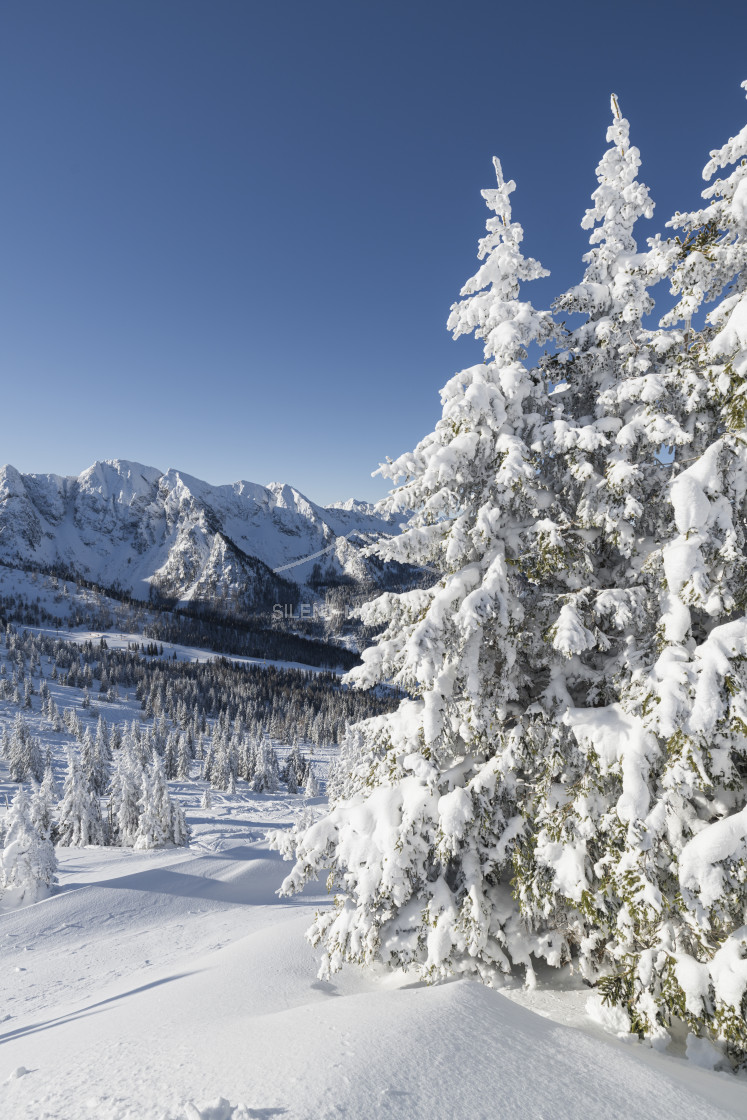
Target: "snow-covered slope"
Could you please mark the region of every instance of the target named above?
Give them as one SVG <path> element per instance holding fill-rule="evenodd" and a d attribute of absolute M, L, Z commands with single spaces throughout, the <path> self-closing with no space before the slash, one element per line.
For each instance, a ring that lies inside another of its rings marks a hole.
<path fill-rule="evenodd" d="M 314 564 L 335 577 L 345 576 L 357 582 L 377 579 L 377 569 L 360 556 L 360 548 L 383 535 L 399 531 L 399 523 L 377 514 L 371 506 L 355 501 L 328 508 L 317 506 L 293 487 L 275 482 L 266 487 L 244 481 L 216 487 L 175 469 L 165 472 L 133 462 L 114 460 L 96 463 L 77 478 L 37 474 L 23 475 L 10 465 L 0 469 L 0 560 L 19 566 L 61 567 L 104 586 L 118 586 L 146 599 L 152 584 L 163 594 L 183 600 L 207 599 L 234 594 L 243 607 L 265 599 L 270 586 L 279 582 L 273 573 L 302 586 L 312 577 Z"/>
<path fill-rule="evenodd" d="M 279 902 L 274 893 L 285 868 L 256 834 L 283 821 L 281 799 L 222 797 L 211 816 L 190 805 L 189 816 L 197 837 L 192 850 L 61 849 L 60 889 L 51 899 L 0 916 L 6 981 L 3 1021 L 0 1025 L 0 1112 L 10 1120 L 242 1120 L 283 1115 L 288 1120 L 403 1118 L 410 1120 L 496 1120 L 515 1116 L 519 1120 L 663 1120 L 731 1120 L 744 1115 L 745 1081 L 732 1075 L 709 1072 L 683 1060 L 601 1034 L 583 1014 L 584 995 L 554 1002 L 552 1020 L 470 980 L 433 987 L 408 983 L 406 976 L 346 971 L 329 982 L 316 980 L 317 959 L 302 935 L 315 909 L 327 901 L 322 883 L 290 902 Z"/>
<path fill-rule="evenodd" d="M 191 847 L 141 851 L 118 847 L 58 847 L 59 886 L 48 899 L 12 910 L 0 902 L 0 1119 L 5 1120 L 244 1120 L 279 1117 L 289 1120 L 665 1120 L 734 1120 L 745 1115 L 747 1079 L 707 1069 L 714 1048 L 676 1046 L 670 1054 L 606 1034 L 586 1011 L 589 989 L 568 971 L 552 988 L 539 968 L 536 987 L 492 991 L 468 979 L 429 987 L 402 973 L 348 968 L 328 981 L 317 979 L 318 955 L 302 937 L 316 910 L 331 905 L 323 877 L 289 900 L 275 894 L 289 868 L 267 844 L 266 834 L 299 822 L 300 815 L 323 808 L 324 798 L 308 799 L 286 792 L 255 792 L 240 780 L 234 793 L 215 790 L 208 808 L 197 761 L 189 778 L 168 783 L 193 829 Z M 93 708 L 81 708 L 82 690 L 52 677 L 52 661 L 42 657 L 44 680 L 59 708 L 73 707 L 92 731 L 100 713 L 112 727 L 144 717 L 134 687 L 123 687 L 115 700 L 96 692 Z M 36 690 L 23 715 L 50 755 L 59 786 L 68 734 L 53 731 Z M 5 760 L 0 760 L 0 821 L 15 790 Z M 335 749 L 322 743 L 314 750 L 315 770 L 324 781 Z M 7 699 L 0 702 L 0 724 L 12 725 L 19 707 Z M 0 645 L 0 661 L 9 678 L 17 661 Z M 200 651 L 178 650 L 190 662 Z"/>

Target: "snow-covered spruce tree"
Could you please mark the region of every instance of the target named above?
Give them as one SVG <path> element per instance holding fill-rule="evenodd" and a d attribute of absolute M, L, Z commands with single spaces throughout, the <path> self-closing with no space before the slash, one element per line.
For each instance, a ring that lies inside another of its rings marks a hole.
<path fill-rule="evenodd" d="M 40 834 L 53 842 L 56 840 L 57 830 L 54 814 L 54 807 L 59 799 L 50 761 L 48 762 L 41 785 L 35 789 L 31 801 L 31 818 L 34 826 Z"/>
<path fill-rule="evenodd" d="M 362 728 L 362 723 L 355 723 L 347 726 L 341 741 L 337 757 L 330 768 L 327 783 L 327 794 L 331 802 L 342 800 L 359 789 L 358 780 L 359 765 L 367 772 L 367 760 L 369 752 L 368 739 Z"/>
<path fill-rule="evenodd" d="M 268 738 L 263 738 L 256 746 L 251 787 L 254 792 L 276 792 L 279 786 L 279 764 L 276 750 Z"/>
<path fill-rule="evenodd" d="M 112 760 L 108 728 L 105 719 L 99 714 L 97 725 L 95 744 L 95 753 L 98 782 L 97 791 L 102 794 L 107 787 L 109 766 Z"/>
<path fill-rule="evenodd" d="M 287 771 L 287 776 L 285 780 L 286 787 L 289 794 L 294 795 L 298 793 L 298 785 L 294 768 Z"/>
<path fill-rule="evenodd" d="M 59 812 L 58 829 L 58 843 L 63 846 L 104 845 L 105 837 L 98 794 L 88 784 L 84 775 L 79 756 L 72 749 L 68 749 L 68 765 Z"/>
<path fill-rule="evenodd" d="M 188 846 L 191 835 L 191 831 L 187 823 L 185 814 L 180 803 L 176 798 L 171 798 L 171 827 L 170 834 L 171 842 L 176 846 Z"/>
<path fill-rule="evenodd" d="M 382 596 L 363 609 L 364 622 L 384 629 L 351 678 L 363 688 L 390 680 L 411 694 L 395 713 L 361 723 L 353 774 L 338 786 L 345 794 L 323 819 L 278 841 L 286 854 L 297 859 L 281 890 L 291 894 L 325 868 L 337 893 L 333 910 L 319 913 L 308 936 L 324 949 L 322 973 L 334 971 L 345 961 L 412 967 L 420 976 L 433 980 L 455 973 L 474 973 L 491 983 L 520 963 L 530 968 L 530 952 L 539 948 L 522 918 L 512 893 L 513 851 L 530 826 L 522 810 L 534 766 L 520 722 L 540 690 L 548 649 L 535 619 L 541 602 L 539 565 L 533 586 L 522 569 L 523 557 L 542 555 L 537 523 L 553 499 L 546 486 L 543 432 L 548 405 L 540 372 L 527 368 L 527 347 L 549 341 L 555 329 L 551 315 L 518 298 L 520 282 L 548 275 L 538 262 L 521 254 L 522 227 L 512 219 L 509 197 L 516 184 L 505 181 L 499 160 L 494 161 L 498 186 L 482 193 L 493 214 L 479 247 L 480 269 L 462 290 L 463 300 L 454 306 L 448 323 L 455 336 L 471 332 L 484 341 L 485 361 L 455 375 L 442 390 L 443 418 L 415 450 L 379 469 L 387 477 L 406 480 L 388 499 L 390 509 L 417 511 L 403 534 L 381 545 L 382 558 L 435 567 L 443 576 L 432 588 Z"/>
<path fill-rule="evenodd" d="M 193 755 L 190 746 L 189 736 L 185 733 L 181 732 L 178 739 L 177 760 L 177 771 L 176 776 L 182 780 L 189 780 L 191 766 Z"/>
<path fill-rule="evenodd" d="M 167 735 L 163 758 L 165 774 L 167 779 L 173 779 L 177 776 L 178 742 L 178 733 L 175 728 L 172 728 Z"/>
<path fill-rule="evenodd" d="M 110 785 L 108 814 L 109 818 L 109 843 L 124 846 L 133 846 L 137 835 L 139 818 L 139 801 L 141 790 L 143 769 L 134 753 L 128 736 L 120 749 L 116 753 Z"/>
<path fill-rule="evenodd" d="M 548 719 L 543 743 L 538 719 L 525 728 L 542 766 L 532 797 L 534 828 L 529 844 L 517 848 L 517 892 L 527 921 L 563 932 L 561 955 L 578 961 L 587 978 L 597 980 L 605 999 L 625 1009 L 632 1030 L 663 1038 L 674 1017 L 728 1044 L 734 1056 L 745 1056 L 747 853 L 745 682 L 741 661 L 747 651 L 744 538 L 747 434 L 738 399 L 747 346 L 736 327 L 726 341 L 722 333 L 739 302 L 713 312 L 714 327 L 696 338 L 681 330 L 645 331 L 639 320 L 650 305 L 645 289 L 661 263 L 673 265 L 678 307 L 663 322 L 669 328 L 696 311 L 705 293 L 717 297 L 734 278 L 743 293 L 747 222 L 721 199 L 715 207 L 675 222 L 688 230 L 687 239 L 637 255 L 632 224 L 648 210 L 647 192 L 636 180 L 639 153 L 629 146 L 627 123 L 618 118 L 608 134 L 613 144 L 598 168 L 599 187 L 587 218 L 596 224 L 584 282 L 558 301 L 564 309 L 585 311 L 588 319 L 572 334 L 561 403 L 551 429 L 556 477 L 553 532 L 566 552 L 573 550 L 576 587 L 570 582 L 546 636 L 561 658 L 539 703 Z M 742 155 L 733 141 L 711 164 Z M 730 181 L 727 198 L 737 196 L 738 183 Z"/>
<path fill-rule="evenodd" d="M 309 763 L 305 782 L 303 788 L 303 794 L 305 798 L 315 798 L 319 796 L 321 791 L 318 781 L 314 772 L 314 768 L 313 763 Z"/>
<path fill-rule="evenodd" d="M 254 774 L 255 744 L 248 734 L 245 733 L 242 737 L 238 754 L 237 769 L 238 777 L 250 782 Z"/>
<path fill-rule="evenodd" d="M 310 766 L 308 760 L 304 758 L 298 739 L 295 738 L 280 774 L 281 781 L 285 782 L 289 793 L 297 793 L 305 784 Z"/>
<path fill-rule="evenodd" d="M 98 735 L 94 738 L 91 728 L 86 728 L 82 736 L 80 756 L 83 775 L 90 788 L 99 796 L 103 794 L 107 786 L 108 774 L 108 763 L 101 753 L 101 741 Z"/>
<path fill-rule="evenodd" d="M 171 816 L 168 790 L 162 757 L 154 752 L 151 764 L 142 772 L 138 810 L 138 826 L 134 847 L 138 849 L 146 849 L 160 847 L 166 845 L 170 838 L 170 824 Z"/>
<path fill-rule="evenodd" d="M 23 782 L 32 779 L 39 782 L 43 779 L 44 765 L 39 742 L 36 738 L 32 736 L 22 715 L 19 711 L 15 717 L 13 729 L 8 750 L 8 761 L 11 780 L 18 782 Z"/>
<path fill-rule="evenodd" d="M 546 599 L 545 637 L 551 653 L 545 685 L 522 721 L 522 734 L 531 747 L 536 766 L 533 788 L 527 790 L 525 811 L 534 820 L 532 834 L 515 851 L 515 888 L 526 922 L 538 932 L 546 926 L 556 931 L 546 956 L 551 963 L 575 960 L 589 980 L 618 967 L 618 960 L 639 945 L 638 903 L 651 897 L 651 839 L 643 823 L 650 807 L 649 777 L 658 746 L 635 716 L 638 703 L 633 674 L 652 665 L 656 654 L 656 581 L 647 566 L 669 517 L 668 488 L 670 469 L 662 460 L 661 447 L 689 443 L 661 369 L 661 355 L 676 346 L 677 338 L 644 329 L 642 319 L 654 306 L 647 290 L 659 277 L 649 255 L 639 253 L 633 232 L 637 222 L 654 211 L 647 189 L 638 179 L 640 152 L 629 143 L 629 127 L 613 95 L 607 149 L 597 169 L 598 185 L 581 226 L 591 231 L 584 278 L 556 301 L 557 310 L 584 315 L 567 337 L 563 354 L 544 364 L 552 382 L 553 416 L 545 431 L 546 469 L 552 476 L 553 501 L 537 530 L 537 556 L 521 563 L 528 581 L 537 580 L 537 566 L 552 564 L 558 585 Z"/>
<path fill-rule="evenodd" d="M 134 844 L 135 849 L 147 849 L 173 844 L 180 846 L 187 846 L 189 839 L 189 830 L 180 804 L 170 796 L 162 757 L 154 751 L 150 766 L 143 771 L 141 783 L 141 796 L 138 804 L 139 814 L 138 826 Z"/>
<path fill-rule="evenodd" d="M 656 1034 L 674 1013 L 697 1032 L 708 1032 L 744 1061 L 747 1050 L 747 540 L 747 127 L 712 156 L 703 173 L 706 180 L 733 164 L 737 167 L 703 191 L 708 206 L 669 223 L 685 235 L 658 250 L 673 266 L 672 289 L 679 300 L 664 325 L 686 324 L 680 352 L 666 361 L 669 397 L 679 394 L 681 424 L 690 439 L 676 448 L 659 546 L 645 564 L 653 579 L 656 660 L 632 674 L 628 709 L 635 717 L 634 732 L 642 744 L 637 781 L 646 780 L 635 821 L 631 821 L 625 861 L 647 866 L 628 898 L 629 932 L 621 930 L 608 947 L 619 967 L 603 984 L 610 996 L 627 1005 L 634 1027 Z M 714 304 L 701 331 L 691 331 L 691 319 L 705 301 Z"/>
<path fill-rule="evenodd" d="M 32 820 L 31 801 L 25 788 L 21 787 L 16 792 L 4 822 L 3 833 L 3 846 L 0 852 L 0 903 L 5 906 L 17 906 L 30 904 L 48 896 L 56 884 L 57 862 L 54 847 L 48 836 L 39 831 Z"/>
<path fill-rule="evenodd" d="M 235 757 L 229 741 L 225 733 L 220 731 L 214 737 L 213 748 L 209 776 L 211 784 L 214 789 L 224 791 L 228 789 L 231 779 L 235 781 L 237 761 Z"/>

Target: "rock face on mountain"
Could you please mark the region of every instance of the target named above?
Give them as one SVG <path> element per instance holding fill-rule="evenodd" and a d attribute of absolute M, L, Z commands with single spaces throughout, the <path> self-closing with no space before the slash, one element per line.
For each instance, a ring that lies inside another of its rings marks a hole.
<path fill-rule="evenodd" d="M 156 595 L 184 602 L 208 602 L 251 609 L 283 595 L 297 600 L 302 589 L 344 582 L 374 588 L 387 582 L 381 568 L 360 554 L 363 547 L 382 536 L 399 532 L 400 522 L 377 514 L 369 504 L 353 501 L 329 508 L 319 507 L 290 486 L 273 483 L 266 487 L 244 481 L 216 487 L 176 470 L 162 471 L 132 462 L 113 460 L 96 463 L 77 478 L 20 473 L 10 465 L 0 469 L 0 561 L 16 566 L 70 572 L 106 587 L 118 587 L 141 599 Z"/>

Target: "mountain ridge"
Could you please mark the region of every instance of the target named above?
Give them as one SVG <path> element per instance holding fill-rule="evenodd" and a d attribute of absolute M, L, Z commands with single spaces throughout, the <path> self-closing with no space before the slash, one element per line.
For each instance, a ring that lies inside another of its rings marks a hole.
<path fill-rule="evenodd" d="M 344 584 L 379 586 L 382 582 L 381 565 L 371 563 L 362 551 L 381 536 L 397 533 L 405 519 L 378 513 L 373 506 L 353 499 L 324 508 L 288 484 L 275 482 L 265 486 L 245 480 L 215 486 L 173 467 L 165 472 L 127 459 L 98 460 L 77 476 L 20 472 L 10 464 L 0 468 L 0 560 L 13 566 L 72 571 L 103 586 L 118 587 L 138 598 L 161 597 L 184 603 L 221 601 L 249 611 L 266 605 L 274 591 L 297 597 L 321 586 Z"/>

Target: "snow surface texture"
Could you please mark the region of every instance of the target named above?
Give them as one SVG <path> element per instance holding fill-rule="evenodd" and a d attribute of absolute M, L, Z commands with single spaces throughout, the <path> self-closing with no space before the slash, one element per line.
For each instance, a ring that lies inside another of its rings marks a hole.
<path fill-rule="evenodd" d="M 211 809 L 199 808 L 204 782 L 172 781 L 169 787 L 185 808 L 193 836 L 191 849 L 58 848 L 60 885 L 51 897 L 32 905 L 0 911 L 0 950 L 4 967 L 0 1013 L 0 1116 L 5 1120 L 239 1120 L 249 1117 L 327 1118 L 406 1117 L 410 1120 L 602 1117 L 628 1120 L 676 1116 L 718 1120 L 742 1115 L 747 1081 L 710 1070 L 718 1056 L 690 1040 L 687 1057 L 673 1057 L 603 1033 L 597 1021 L 616 1028 L 596 1007 L 586 1014 L 589 990 L 565 975 L 563 991 L 541 977 L 533 992 L 519 987 L 499 993 L 470 980 L 428 988 L 403 974 L 349 969 L 332 983 L 317 980 L 319 961 L 303 936 L 315 909 L 328 903 L 324 885 L 316 882 L 291 901 L 275 896 L 288 867 L 267 846 L 266 834 L 294 823 L 310 804 L 298 795 L 213 792 Z M 63 745 L 34 708 L 25 712 L 32 732 L 52 747 L 56 777 L 61 778 Z M 139 708 L 128 694 L 115 704 L 95 703 L 110 723 L 136 718 Z M 16 790 L 0 761 L 0 806 Z M 66 689 L 46 677 L 56 699 L 80 700 L 79 690 Z M 332 753 L 319 749 L 314 762 L 323 779 Z M 0 716 L 10 720 L 15 709 L 4 703 Z"/>
<path fill-rule="evenodd" d="M 187 813 L 195 834 L 193 850 L 140 853 L 115 849 L 60 849 L 60 889 L 53 898 L 0 917 L 0 934 L 6 978 L 0 1034 L 0 1114 L 7 1119 L 183 1120 L 284 1116 L 290 1118 L 399 1117 L 427 1120 L 498 1117 L 639 1120 L 677 1116 L 715 1120 L 743 1115 L 747 1082 L 625 1042 L 574 1029 L 561 1021 L 580 1020 L 585 992 L 517 991 L 502 995 L 470 980 L 434 987 L 407 984 L 406 977 L 348 971 L 333 984 L 316 980 L 317 960 L 302 936 L 314 907 L 325 900 L 323 886 L 283 904 L 274 897 L 284 867 L 257 834 L 292 820 L 300 802 L 272 795 L 216 796 L 211 812 L 200 812 L 193 797 Z"/>
<path fill-rule="evenodd" d="M 284 578 L 302 584 L 311 577 L 314 561 L 337 576 L 344 574 L 355 580 L 376 576 L 376 569 L 360 556 L 360 548 L 383 535 L 397 531 L 402 519 L 376 513 L 367 503 L 351 501 L 340 506 L 320 507 L 286 484 L 273 483 L 266 487 L 243 481 L 216 487 L 176 470 L 162 471 L 133 462 L 113 460 L 96 463 L 77 478 L 52 475 L 22 474 L 11 466 L 0 467 L 0 559 L 19 565 L 61 566 L 103 586 L 119 585 L 146 600 L 154 578 L 161 590 L 184 601 L 198 600 L 217 585 L 251 586 L 259 572 L 250 562 L 255 559 L 271 570 L 279 569 Z"/>

